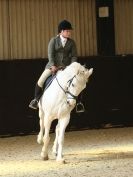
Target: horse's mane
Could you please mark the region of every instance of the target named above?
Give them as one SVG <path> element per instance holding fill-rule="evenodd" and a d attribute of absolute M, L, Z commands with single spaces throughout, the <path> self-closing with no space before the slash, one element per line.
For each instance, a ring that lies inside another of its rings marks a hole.
<path fill-rule="evenodd" d="M 69 78 L 70 76 L 70 78 L 75 75 L 77 75 L 81 67 L 80 63 L 76 62 L 74 62 L 68 66 L 64 69 L 63 74 Z"/>

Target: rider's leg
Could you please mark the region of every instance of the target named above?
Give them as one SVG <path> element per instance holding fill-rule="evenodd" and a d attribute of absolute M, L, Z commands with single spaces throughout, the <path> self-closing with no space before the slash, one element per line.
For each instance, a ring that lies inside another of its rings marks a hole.
<path fill-rule="evenodd" d="M 41 76 L 40 77 L 37 83 L 39 87 L 43 88 L 44 83 L 48 77 L 52 74 L 51 69 L 45 69 Z"/>
<path fill-rule="evenodd" d="M 38 104 L 39 100 L 42 95 L 43 91 L 43 87 L 44 83 L 48 77 L 52 74 L 50 69 L 45 69 L 41 76 L 40 77 L 36 85 L 35 90 L 35 98 L 30 102 L 29 107 L 35 109 L 39 108 L 38 107 Z"/>

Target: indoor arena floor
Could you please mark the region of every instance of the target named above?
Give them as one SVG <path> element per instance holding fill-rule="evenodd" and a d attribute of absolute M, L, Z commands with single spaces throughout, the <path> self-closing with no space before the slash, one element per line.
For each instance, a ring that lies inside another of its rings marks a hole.
<path fill-rule="evenodd" d="M 55 134 L 53 133 L 50 134 L 51 138 L 49 148 L 49 161 L 43 161 L 40 156 L 42 145 L 38 145 L 36 141 L 37 134 L 29 135 L 25 136 L 3 137 L 0 138 L 0 177 L 63 177 L 82 177 L 80 176 L 89 177 L 133 177 L 133 127 L 124 128 L 97 129 L 90 130 L 78 131 L 66 132 L 63 152 L 66 163 L 64 164 L 57 163 L 54 156 L 51 151 L 54 139 Z"/>

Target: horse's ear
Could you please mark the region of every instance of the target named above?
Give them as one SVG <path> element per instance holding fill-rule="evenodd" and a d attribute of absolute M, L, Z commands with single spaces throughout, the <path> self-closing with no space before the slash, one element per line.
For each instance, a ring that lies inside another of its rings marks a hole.
<path fill-rule="evenodd" d="M 92 68 L 88 70 L 87 68 L 87 71 L 85 73 L 86 80 L 87 82 L 90 76 L 93 72 L 93 68 Z"/>
<path fill-rule="evenodd" d="M 89 77 L 93 72 L 93 68 L 92 68 L 90 69 L 89 70 Z"/>

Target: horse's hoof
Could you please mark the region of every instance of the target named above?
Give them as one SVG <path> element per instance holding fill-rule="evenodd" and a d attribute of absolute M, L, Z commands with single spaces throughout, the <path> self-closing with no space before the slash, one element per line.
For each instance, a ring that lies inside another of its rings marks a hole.
<path fill-rule="evenodd" d="M 49 160 L 48 156 L 44 157 L 42 157 L 42 160 L 46 161 Z"/>
<path fill-rule="evenodd" d="M 39 144 L 43 144 L 43 140 L 41 139 L 37 139 L 37 143 Z"/>
<path fill-rule="evenodd" d="M 41 153 L 41 156 L 42 160 L 46 161 L 47 160 L 49 159 L 47 154 L 45 157 L 43 153 Z"/>
<path fill-rule="evenodd" d="M 60 164 L 65 164 L 66 163 L 65 159 L 57 159 L 56 162 Z"/>
<path fill-rule="evenodd" d="M 38 145 L 39 144 L 43 144 L 43 138 L 40 138 L 38 135 L 37 140 Z"/>

